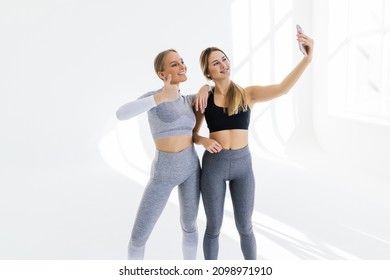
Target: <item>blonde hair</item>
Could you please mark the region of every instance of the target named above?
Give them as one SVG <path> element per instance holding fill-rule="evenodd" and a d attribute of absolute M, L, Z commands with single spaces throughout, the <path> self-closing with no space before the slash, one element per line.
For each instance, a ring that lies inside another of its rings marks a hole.
<path fill-rule="evenodd" d="M 177 53 L 178 52 L 174 49 L 169 49 L 161 52 L 155 57 L 154 62 L 154 68 L 157 75 L 158 73 L 159 72 L 164 71 L 164 61 L 165 57 L 168 53 L 173 52 Z"/>
<path fill-rule="evenodd" d="M 246 103 L 245 92 L 243 88 L 239 86 L 234 82 L 230 80 L 230 83 L 226 97 L 226 104 L 228 117 L 241 111 L 246 111 L 248 108 L 248 104 Z M 209 57 L 211 53 L 215 51 L 219 51 L 223 53 L 226 58 L 230 61 L 227 55 L 220 49 L 216 47 L 210 47 L 204 50 L 203 50 L 200 56 L 200 65 L 204 76 L 209 80 L 211 80 L 208 69 L 209 65 Z"/>

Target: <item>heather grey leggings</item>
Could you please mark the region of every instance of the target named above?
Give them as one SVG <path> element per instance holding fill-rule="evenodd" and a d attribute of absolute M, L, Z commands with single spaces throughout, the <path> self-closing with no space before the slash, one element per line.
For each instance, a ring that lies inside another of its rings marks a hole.
<path fill-rule="evenodd" d="M 200 164 L 194 145 L 178 153 L 169 153 L 156 150 L 155 157 L 151 169 L 151 176 L 143 195 L 138 211 L 132 232 L 128 250 L 128 259 L 143 259 L 145 246 L 148 239 L 169 198 L 171 192 L 174 187 L 178 185 L 178 190 L 180 209 L 180 220 L 183 236 L 182 243 L 183 259 L 196 259 L 196 254 L 198 242 L 198 235 L 196 222 L 200 197 Z"/>
<path fill-rule="evenodd" d="M 212 154 L 206 150 L 203 156 L 202 163 L 201 186 L 202 199 L 204 204 L 205 212 L 207 219 L 207 224 L 203 244 L 204 255 L 205 259 L 217 259 L 219 250 L 219 235 L 222 224 L 224 211 L 224 205 L 226 190 L 226 181 L 229 181 L 230 190 L 234 212 L 235 224 L 240 236 L 241 249 L 245 259 L 256 259 L 257 253 L 256 242 L 252 227 L 252 215 L 254 207 L 255 182 L 252 167 L 251 155 L 248 146 L 238 150 L 222 150 L 221 152 Z"/>

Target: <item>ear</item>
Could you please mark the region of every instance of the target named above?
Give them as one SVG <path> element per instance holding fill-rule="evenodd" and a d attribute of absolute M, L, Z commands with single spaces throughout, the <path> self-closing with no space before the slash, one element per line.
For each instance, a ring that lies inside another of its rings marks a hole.
<path fill-rule="evenodd" d="M 159 71 L 157 74 L 160 79 L 164 81 L 165 79 L 165 74 L 163 72 Z"/>

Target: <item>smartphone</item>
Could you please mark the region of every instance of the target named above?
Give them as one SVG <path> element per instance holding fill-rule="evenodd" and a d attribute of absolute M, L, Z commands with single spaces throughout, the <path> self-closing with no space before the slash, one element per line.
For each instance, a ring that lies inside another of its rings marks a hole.
<path fill-rule="evenodd" d="M 305 55 L 307 55 L 307 52 L 303 43 L 304 42 L 298 42 L 299 44 L 299 48 L 301 52 Z M 302 28 L 298 23 L 296 26 L 296 28 L 298 33 L 302 33 L 303 34 L 304 32 Z"/>

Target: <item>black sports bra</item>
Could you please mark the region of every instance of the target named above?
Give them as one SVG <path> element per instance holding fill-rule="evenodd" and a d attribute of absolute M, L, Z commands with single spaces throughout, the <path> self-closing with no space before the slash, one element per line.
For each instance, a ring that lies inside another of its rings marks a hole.
<path fill-rule="evenodd" d="M 239 113 L 229 116 L 228 115 L 225 108 L 220 107 L 215 105 L 214 100 L 214 92 L 212 91 L 208 98 L 207 106 L 204 113 L 205 117 L 210 133 L 225 130 L 237 129 L 241 129 L 248 130 L 249 125 L 250 121 L 250 111 L 249 106 L 246 111 L 240 111 Z"/>

